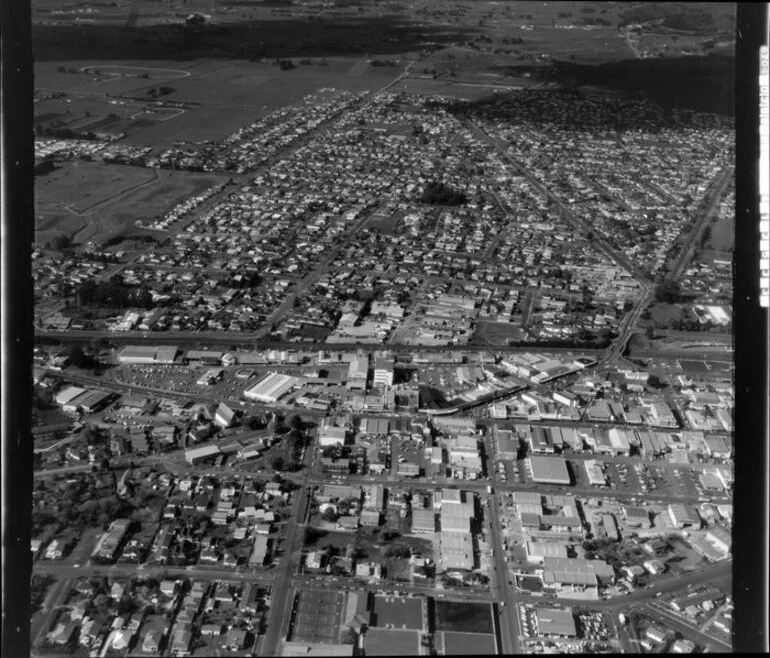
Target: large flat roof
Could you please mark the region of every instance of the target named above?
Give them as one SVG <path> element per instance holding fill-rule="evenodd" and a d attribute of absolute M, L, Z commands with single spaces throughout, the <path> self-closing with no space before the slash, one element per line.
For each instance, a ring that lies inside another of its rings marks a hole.
<path fill-rule="evenodd" d="M 420 634 L 419 630 L 389 629 L 370 627 L 366 632 L 364 638 L 364 648 L 366 655 L 379 656 L 399 656 L 418 655 L 419 651 Z"/>
<path fill-rule="evenodd" d="M 532 479 L 536 482 L 564 484 L 570 484 L 570 478 L 565 461 L 562 457 L 533 455 L 529 458 L 532 474 Z"/>

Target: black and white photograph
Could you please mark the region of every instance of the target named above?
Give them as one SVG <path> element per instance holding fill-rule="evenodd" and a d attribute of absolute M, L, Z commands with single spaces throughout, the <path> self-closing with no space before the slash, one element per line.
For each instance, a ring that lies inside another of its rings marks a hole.
<path fill-rule="evenodd" d="M 3 23 L 3 104 L 3 578 L 4 656 L 43 658 L 727 653 L 767 650 L 767 263 L 768 189 L 765 185 L 768 111 L 766 15 L 737 3 L 468 0 L 34 0 Z"/>

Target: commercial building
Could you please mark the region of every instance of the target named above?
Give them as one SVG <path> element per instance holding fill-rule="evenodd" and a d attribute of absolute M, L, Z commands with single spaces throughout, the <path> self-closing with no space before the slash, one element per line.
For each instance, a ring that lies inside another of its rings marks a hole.
<path fill-rule="evenodd" d="M 412 533 L 419 534 L 434 533 L 436 530 L 436 515 L 432 510 L 426 509 L 413 509 L 412 514 Z"/>
<path fill-rule="evenodd" d="M 200 363 L 204 365 L 218 365 L 222 363 L 222 359 L 224 355 L 223 351 L 201 350 L 190 350 L 185 353 L 184 360 L 190 363 Z"/>
<path fill-rule="evenodd" d="M 352 644 L 340 644 L 312 643 L 293 641 L 284 641 L 281 646 L 281 656 L 287 658 L 301 658 L 328 657 L 332 658 L 349 656 L 353 656 L 355 646 Z"/>
<path fill-rule="evenodd" d="M 456 516 L 447 514 L 445 509 L 442 509 L 441 516 L 441 533 L 469 533 L 471 529 L 471 518 L 467 516 L 463 515 Z"/>
<path fill-rule="evenodd" d="M 589 483 L 593 486 L 602 486 L 606 485 L 606 479 L 599 464 L 594 460 L 586 460 L 584 463 L 584 467 L 588 477 Z"/>
<path fill-rule="evenodd" d="M 127 345 L 118 355 L 118 361 L 122 364 L 153 365 L 170 365 L 174 363 L 179 353 L 178 346 L 156 346 L 134 345 Z"/>
<path fill-rule="evenodd" d="M 364 434 L 377 435 L 385 435 L 389 433 L 390 427 L 390 421 L 386 418 L 362 417 L 360 421 L 359 431 Z"/>
<path fill-rule="evenodd" d="M 68 386 L 56 394 L 54 398 L 56 403 L 62 406 L 66 405 L 73 400 L 86 392 L 86 389 L 75 386 Z"/>
<path fill-rule="evenodd" d="M 213 368 L 205 371 L 197 380 L 196 384 L 202 386 L 207 386 L 212 385 L 221 380 L 224 374 L 224 370 L 220 368 Z"/>
<path fill-rule="evenodd" d="M 454 532 L 440 532 L 440 543 L 441 565 L 445 571 L 450 570 L 472 570 L 474 567 L 474 560 L 472 538 L 470 533 Z"/>
<path fill-rule="evenodd" d="M 111 401 L 117 397 L 116 394 L 95 389 L 89 389 L 84 393 L 69 402 L 66 406 L 73 405 L 84 413 L 94 413 L 99 411 L 108 405 Z"/>
<path fill-rule="evenodd" d="M 376 484 L 363 487 L 364 495 L 363 509 L 370 510 L 379 512 L 383 509 L 385 497 L 385 493 L 383 485 Z"/>
<path fill-rule="evenodd" d="M 533 455 L 527 459 L 532 477 L 533 481 L 540 483 L 569 485 L 571 481 L 567 467 L 566 462 L 563 458 L 554 456 L 543 456 Z"/>
<path fill-rule="evenodd" d="M 580 558 L 558 558 L 546 557 L 544 561 L 543 580 L 545 586 L 555 591 L 557 595 L 569 598 L 581 598 L 596 599 L 598 595 L 598 585 L 614 583 L 615 575 L 613 568 L 601 560 L 588 560 Z"/>
<path fill-rule="evenodd" d="M 727 557 L 731 551 L 732 540 L 730 532 L 722 526 L 716 525 L 710 528 L 706 533 L 706 539 L 715 549 L 721 553 L 723 557 Z"/>
<path fill-rule="evenodd" d="M 294 377 L 276 372 L 271 372 L 266 375 L 250 388 L 243 393 L 246 398 L 266 403 L 275 403 L 294 388 L 300 386 L 300 380 Z"/>
<path fill-rule="evenodd" d="M 324 426 L 319 435 L 319 443 L 321 447 L 333 446 L 339 444 L 345 444 L 346 432 L 345 427 Z"/>
<path fill-rule="evenodd" d="M 346 385 L 349 390 L 364 390 L 366 387 L 366 383 L 368 375 L 368 370 L 369 366 L 368 362 L 368 358 L 355 358 L 351 361 L 349 366 Z"/>
<path fill-rule="evenodd" d="M 393 385 L 394 373 L 394 360 L 380 357 L 375 359 L 373 378 L 373 386 L 381 386 L 390 387 Z"/>
<path fill-rule="evenodd" d="M 566 638 L 575 637 L 577 633 L 575 621 L 571 611 L 546 608 L 540 607 L 536 607 L 534 611 L 534 618 L 537 630 L 537 635 L 544 636 L 552 636 Z"/>
<path fill-rule="evenodd" d="M 418 465 L 412 462 L 405 462 L 398 465 L 397 472 L 398 475 L 404 477 L 418 477 L 420 473 L 420 469 Z"/>
<path fill-rule="evenodd" d="M 564 558 L 568 557 L 567 548 L 565 544 L 547 542 L 535 542 L 527 541 L 525 545 L 525 551 L 527 562 L 531 564 L 543 565 L 546 558 Z"/>
<path fill-rule="evenodd" d="M 381 516 L 379 511 L 369 510 L 363 510 L 360 515 L 360 522 L 361 526 L 366 527 L 375 527 L 379 526 Z"/>
<path fill-rule="evenodd" d="M 185 459 L 189 464 L 193 465 L 200 462 L 215 456 L 218 456 L 221 452 L 218 446 L 211 445 L 207 445 L 196 448 L 189 449 L 185 451 Z"/>
<path fill-rule="evenodd" d="M 677 528 L 694 527 L 700 527 L 700 518 L 695 510 L 689 506 L 682 504 L 669 504 L 668 509 L 669 516 L 673 525 Z"/>
<path fill-rule="evenodd" d="M 632 506 L 628 505 L 623 507 L 623 512 L 626 524 L 630 528 L 641 528 L 646 529 L 651 527 L 649 510 L 645 507 L 639 506 Z"/>
<path fill-rule="evenodd" d="M 630 453 L 630 445 L 628 435 L 633 433 L 627 433 L 626 431 L 615 428 L 611 428 L 608 433 L 608 436 L 613 454 L 628 456 Z"/>
<path fill-rule="evenodd" d="M 554 446 L 552 442 L 546 434 L 545 428 L 540 426 L 532 426 L 530 434 L 530 445 L 532 453 L 541 454 L 548 454 L 554 452 Z"/>
<path fill-rule="evenodd" d="M 224 403 L 220 403 L 215 412 L 214 422 L 224 428 L 228 428 L 233 425 L 237 414 Z"/>

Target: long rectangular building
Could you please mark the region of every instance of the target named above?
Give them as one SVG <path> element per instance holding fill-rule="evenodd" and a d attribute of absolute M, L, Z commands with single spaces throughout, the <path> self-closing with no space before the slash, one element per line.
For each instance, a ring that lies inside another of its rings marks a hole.
<path fill-rule="evenodd" d="M 196 448 L 189 449 L 185 451 L 185 458 L 188 463 L 192 465 L 214 456 L 218 456 L 221 452 L 219 447 L 214 445 L 206 445 Z"/>
<path fill-rule="evenodd" d="M 470 532 L 441 532 L 440 538 L 441 554 L 441 560 L 444 571 L 456 569 L 463 570 L 472 570 L 474 567 L 474 556 L 472 538 Z"/>
<path fill-rule="evenodd" d="M 170 365 L 174 363 L 177 357 L 179 350 L 177 346 L 128 345 L 118 354 L 118 361 L 123 364 L 164 365 Z"/>
<path fill-rule="evenodd" d="M 255 534 L 252 553 L 249 559 L 249 566 L 253 567 L 264 565 L 267 559 L 268 554 L 269 540 L 268 536 L 261 534 Z"/>
<path fill-rule="evenodd" d="M 300 380 L 294 377 L 276 372 L 271 372 L 266 375 L 255 384 L 244 392 L 245 397 L 261 402 L 270 403 L 274 403 L 300 384 Z"/>

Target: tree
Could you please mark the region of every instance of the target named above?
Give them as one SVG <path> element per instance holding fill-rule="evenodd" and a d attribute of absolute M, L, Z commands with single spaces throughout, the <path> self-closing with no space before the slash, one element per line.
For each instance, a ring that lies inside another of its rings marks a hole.
<path fill-rule="evenodd" d="M 295 413 L 291 418 L 289 422 L 289 427 L 293 430 L 300 432 L 304 429 L 304 423 L 299 415 Z"/>
<path fill-rule="evenodd" d="M 325 521 L 330 522 L 334 522 L 338 519 L 338 515 L 333 507 L 329 506 L 331 507 L 327 507 L 321 515 L 321 518 Z"/>
<path fill-rule="evenodd" d="M 648 325 L 645 331 L 645 333 L 646 337 L 650 340 L 654 339 L 655 335 L 655 334 L 654 330 L 652 326 Z"/>
<path fill-rule="evenodd" d="M 352 629 L 348 628 L 343 634 L 341 638 L 341 643 L 351 645 L 355 644 L 357 636 L 356 632 Z"/>
<path fill-rule="evenodd" d="M 395 546 L 391 546 L 387 548 L 385 553 L 386 557 L 390 557 L 402 559 L 408 559 L 411 555 L 411 551 L 408 546 L 402 545 Z"/>
<path fill-rule="evenodd" d="M 285 459 L 281 456 L 276 456 L 271 459 L 271 467 L 276 471 L 280 471 L 284 470 L 285 464 Z"/>
<path fill-rule="evenodd" d="M 467 202 L 467 197 L 464 192 L 456 190 L 445 184 L 437 181 L 433 181 L 428 183 L 420 199 L 422 203 L 433 205 L 448 205 L 453 206 L 462 205 Z"/>
<path fill-rule="evenodd" d="M 647 380 L 647 385 L 653 388 L 660 389 L 666 388 L 667 384 L 660 379 L 658 375 L 650 375 Z"/>
<path fill-rule="evenodd" d="M 69 248 L 72 244 L 72 240 L 70 236 L 66 235 L 57 235 L 52 241 L 52 245 L 55 250 L 61 251 Z"/>
<path fill-rule="evenodd" d="M 657 301 L 672 304 L 679 302 L 681 298 L 681 288 L 679 282 L 669 279 L 667 279 L 658 285 L 655 291 L 655 298 Z"/>
<path fill-rule="evenodd" d="M 71 364 L 77 368 L 84 369 L 93 369 L 98 365 L 97 361 L 92 357 L 84 353 L 82 347 L 73 344 L 69 346 L 67 353 Z"/>

